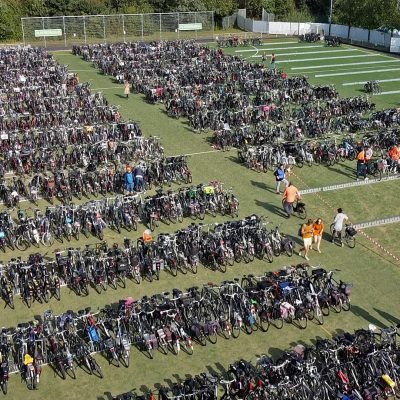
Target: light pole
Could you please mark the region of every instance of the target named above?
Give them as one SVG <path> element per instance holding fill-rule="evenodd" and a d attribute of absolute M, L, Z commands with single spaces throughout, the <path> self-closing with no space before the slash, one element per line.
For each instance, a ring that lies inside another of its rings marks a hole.
<path fill-rule="evenodd" d="M 331 26 L 332 22 L 333 6 L 333 0 L 330 0 L 330 6 L 329 23 L 329 37 L 331 34 Z"/>

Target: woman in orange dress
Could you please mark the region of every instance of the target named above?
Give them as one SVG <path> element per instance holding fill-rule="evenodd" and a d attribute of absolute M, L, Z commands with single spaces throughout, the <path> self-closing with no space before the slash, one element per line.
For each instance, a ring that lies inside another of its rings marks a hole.
<path fill-rule="evenodd" d="M 324 225 L 321 218 L 319 218 L 314 222 L 313 227 L 313 232 L 314 242 L 316 245 L 316 250 L 320 253 L 321 253 L 320 248 L 320 244 L 322 239 L 322 235 L 324 230 Z"/>

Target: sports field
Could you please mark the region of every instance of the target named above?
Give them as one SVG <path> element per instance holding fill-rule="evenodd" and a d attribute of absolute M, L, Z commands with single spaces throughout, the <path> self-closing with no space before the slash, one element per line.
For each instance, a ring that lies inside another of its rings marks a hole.
<path fill-rule="evenodd" d="M 390 108 L 399 106 L 400 84 L 400 57 L 359 47 L 344 45 L 337 47 L 327 47 L 322 43 L 300 43 L 295 39 L 280 40 L 282 39 L 265 42 L 262 46 L 255 47 L 224 49 L 226 52 L 241 56 L 251 61 L 261 62 L 264 53 L 267 57 L 267 65 L 270 61 L 270 54 L 274 52 L 277 56 L 277 66 L 290 75 L 307 75 L 313 84 L 335 84 L 341 95 L 347 97 L 363 95 L 363 86 L 367 81 L 376 80 L 380 81 L 382 92 L 373 99 L 378 108 Z"/>
<path fill-rule="evenodd" d="M 8 399 L 21 399 L 28 395 L 30 399 L 95 399 L 110 400 L 112 395 L 135 389 L 139 395 L 160 384 L 167 385 L 188 375 L 205 371 L 222 373 L 229 363 L 239 358 L 255 361 L 258 355 L 266 352 L 276 357 L 281 349 L 287 349 L 299 342 L 309 342 L 318 337 L 328 337 L 339 331 L 367 327 L 369 323 L 384 326 L 400 322 L 400 314 L 398 305 L 400 280 L 399 225 L 391 225 L 365 231 L 374 242 L 359 234 L 355 249 L 341 248 L 329 242 L 326 234 L 321 247 L 322 255 L 312 251 L 310 264 L 323 266 L 327 269 L 339 268 L 338 278 L 354 284 L 351 311 L 338 314 L 331 313 L 322 327 L 310 322 L 305 332 L 287 324 L 281 331 L 271 329 L 266 333 L 256 332 L 251 335 L 241 334 L 237 340 L 219 338 L 216 345 L 195 346 L 193 356 L 182 353 L 177 356 L 158 353 L 151 361 L 135 349 L 132 353 L 130 369 L 111 367 L 102 355 L 96 355 L 106 376 L 101 380 L 78 369 L 76 382 L 68 378 L 64 381 L 57 377 L 49 366 L 44 369 L 38 391 L 29 392 L 17 374 L 11 377 Z M 287 220 L 281 214 L 281 197 L 274 193 L 274 178 L 272 173 L 260 174 L 250 170 L 238 163 L 235 150 L 228 152 L 215 152 L 210 146 L 208 139 L 211 134 L 194 134 L 184 120 L 174 120 L 165 114 L 163 105 L 154 106 L 145 103 L 142 95 L 133 94 L 127 100 L 123 96 L 123 86 L 113 82 L 112 78 L 100 74 L 89 64 L 66 52 L 55 52 L 56 59 L 78 73 L 81 82 L 89 81 L 93 90 L 102 90 L 110 103 L 119 104 L 122 117 L 139 121 L 145 136 L 155 135 L 160 137 L 167 155 L 190 154 L 189 163 L 195 184 L 217 179 L 233 189 L 240 201 L 240 218 L 255 213 L 266 215 L 273 225 L 281 223 L 281 230 L 294 238 L 299 249 L 301 241 L 297 234 L 301 220 L 294 218 Z M 251 61 L 260 61 L 262 53 L 276 52 L 279 67 L 289 74 L 306 74 L 314 84 L 335 84 L 342 96 L 362 96 L 363 81 L 381 79 L 382 95 L 372 97 L 378 108 L 398 107 L 400 96 L 400 59 L 388 55 L 353 47 L 327 48 L 320 44 L 300 44 L 294 39 L 276 39 L 256 48 L 231 48 L 223 51 L 244 57 Z M 62 290 L 61 302 L 51 301 L 46 305 L 35 303 L 30 310 L 17 299 L 15 310 L 3 309 L 0 315 L 0 326 L 15 326 L 18 322 L 30 320 L 50 307 L 57 314 L 68 309 L 78 310 L 91 305 L 93 310 L 130 295 L 137 298 L 177 287 L 183 289 L 211 281 L 218 282 L 251 273 L 256 274 L 305 261 L 296 254 L 292 258 L 281 256 L 271 264 L 257 260 L 249 264 L 236 264 L 223 274 L 200 267 L 197 275 L 179 275 L 175 278 L 163 273 L 159 282 L 136 284 L 128 281 L 126 289 L 110 290 L 99 295 L 92 289 L 88 297 L 78 297 L 66 288 Z M 310 217 L 322 217 L 328 227 L 338 207 L 343 207 L 353 223 L 400 215 L 399 180 L 304 196 Z M 346 162 L 330 167 L 317 166 L 295 169 L 290 179 L 300 189 L 354 181 L 355 162 Z M 75 247 L 97 241 L 93 238 L 84 241 L 59 244 L 40 250 L 53 258 L 55 248 Z M 107 243 L 122 242 L 124 235 L 136 239 L 142 228 L 139 224 L 139 232 L 118 234 L 105 230 Z M 191 223 L 185 219 L 182 225 L 160 226 L 157 232 L 169 232 Z M 7 252 L 1 259 L 6 260 L 19 255 L 25 258 L 27 253 Z M 208 218 L 204 222 L 222 221 L 228 217 Z M 397 259 L 378 247 L 375 242 L 380 244 Z M 38 205 L 43 209 L 47 204 L 43 201 Z"/>

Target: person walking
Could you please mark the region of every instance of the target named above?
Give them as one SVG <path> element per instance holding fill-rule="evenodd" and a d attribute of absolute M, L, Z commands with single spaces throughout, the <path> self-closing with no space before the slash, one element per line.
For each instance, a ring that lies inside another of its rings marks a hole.
<path fill-rule="evenodd" d="M 293 213 L 293 203 L 296 201 L 301 199 L 301 197 L 300 193 L 296 187 L 290 182 L 289 183 L 284 192 L 283 197 L 282 204 L 283 202 L 283 207 L 286 213 L 288 219 Z"/>
<path fill-rule="evenodd" d="M 342 237 L 343 223 L 348 220 L 348 216 L 343 212 L 342 208 L 338 208 L 337 210 L 337 214 L 334 219 L 333 224 L 332 243 L 334 243 L 336 236 L 339 238 L 342 248 L 344 245 L 342 241 Z"/>
<path fill-rule="evenodd" d="M 271 69 L 274 70 L 276 69 L 276 57 L 275 53 L 272 53 L 271 56 Z"/>
<path fill-rule="evenodd" d="M 365 150 L 365 155 L 366 173 L 368 173 L 369 175 L 371 166 L 371 162 L 373 155 L 373 151 L 372 146 L 367 146 Z"/>
<path fill-rule="evenodd" d="M 366 159 L 365 150 L 363 147 L 359 152 L 357 156 L 357 170 L 356 179 L 359 180 L 359 176 L 362 175 L 363 175 L 364 179 L 365 180 L 369 179 L 366 176 L 367 171 L 366 164 Z"/>
<path fill-rule="evenodd" d="M 130 85 L 128 81 L 126 79 L 124 82 L 124 93 L 127 99 L 129 97 L 130 89 Z"/>
<path fill-rule="evenodd" d="M 309 219 L 306 224 L 302 224 L 301 232 L 303 240 L 303 247 L 299 252 L 299 257 L 304 249 L 304 257 L 308 262 L 309 260 L 308 253 L 312 246 L 312 242 L 314 230 L 313 225 L 313 220 Z"/>
<path fill-rule="evenodd" d="M 283 164 L 280 164 L 274 173 L 276 180 L 276 184 L 275 189 L 277 194 L 280 194 L 280 187 L 281 183 L 284 183 L 286 188 L 288 187 L 289 183 L 286 178 L 286 174 L 285 169 Z"/>
<path fill-rule="evenodd" d="M 314 243 L 316 246 L 316 252 L 317 250 L 320 254 L 321 253 L 320 249 L 321 239 L 322 241 L 322 236 L 324 229 L 324 225 L 321 218 L 317 218 L 313 225 L 313 231 Z"/>

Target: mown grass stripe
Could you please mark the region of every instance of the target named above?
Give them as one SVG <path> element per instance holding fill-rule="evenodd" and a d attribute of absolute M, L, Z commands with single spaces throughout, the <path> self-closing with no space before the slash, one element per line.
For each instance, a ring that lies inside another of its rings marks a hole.
<path fill-rule="evenodd" d="M 342 86 L 351 86 L 356 85 L 365 84 L 369 81 L 360 81 L 356 82 L 347 82 L 342 84 Z M 388 82 L 395 82 L 400 81 L 400 78 L 394 78 L 392 79 L 387 79 L 377 80 L 375 81 L 381 83 Z"/>
<path fill-rule="evenodd" d="M 400 60 L 395 60 L 391 61 L 387 60 L 384 60 L 380 61 L 369 61 L 365 62 L 349 63 L 336 64 L 322 65 L 310 66 L 296 67 L 292 67 L 291 70 L 309 69 L 320 68 L 326 68 L 338 66 L 337 67 L 345 66 L 362 65 L 377 64 L 386 63 L 390 63 L 394 62 L 395 63 L 400 62 Z"/>
<path fill-rule="evenodd" d="M 341 76 L 348 75 L 364 74 L 373 73 L 384 72 L 399 71 L 400 69 L 398 68 L 390 68 L 390 69 L 370 70 L 353 71 L 336 73 L 328 74 L 321 74 L 315 75 L 316 78 L 325 77 Z"/>
<path fill-rule="evenodd" d="M 301 62 L 318 61 L 325 60 L 342 59 L 357 58 L 364 57 L 368 57 L 368 55 L 354 55 L 350 56 L 341 56 L 312 58 L 310 60 L 309 58 L 305 59 L 295 59 L 278 61 L 277 64 L 294 63 Z"/>
<path fill-rule="evenodd" d="M 288 50 L 297 49 L 316 48 L 323 48 L 324 46 L 319 45 L 315 45 L 313 46 L 294 46 L 280 47 L 273 49 L 276 50 Z M 235 50 L 235 53 L 241 53 L 255 51 L 252 49 L 245 49 L 241 50 Z M 258 48 L 258 50 L 263 50 L 265 49 Z M 270 50 L 269 48 L 268 50 Z"/>

